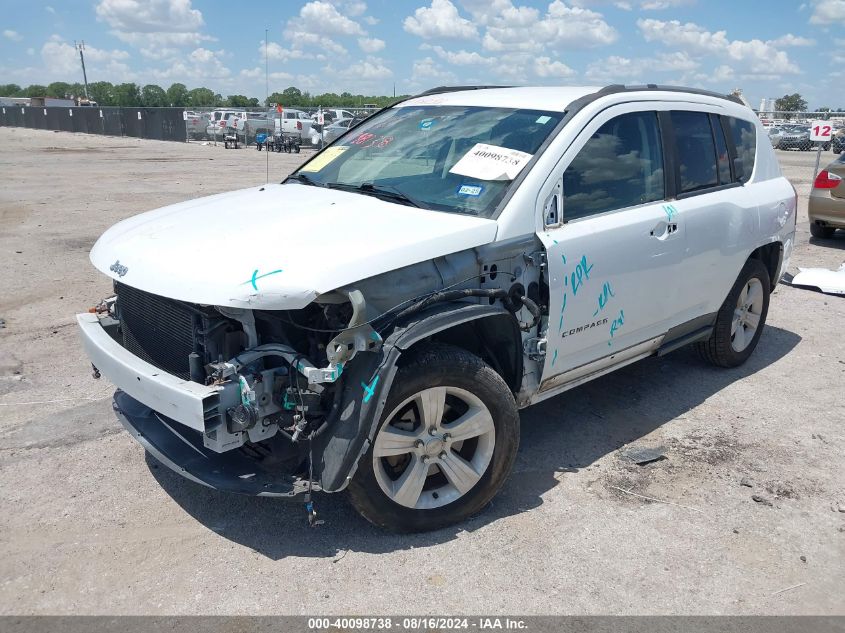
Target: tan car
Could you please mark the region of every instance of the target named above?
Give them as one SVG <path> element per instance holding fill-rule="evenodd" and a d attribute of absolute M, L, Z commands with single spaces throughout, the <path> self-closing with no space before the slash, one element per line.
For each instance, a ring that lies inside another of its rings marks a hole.
<path fill-rule="evenodd" d="M 809 199 L 808 211 L 811 235 L 817 238 L 831 238 L 837 229 L 845 229 L 845 152 L 839 158 L 828 165 L 819 173 L 814 182 Z"/>

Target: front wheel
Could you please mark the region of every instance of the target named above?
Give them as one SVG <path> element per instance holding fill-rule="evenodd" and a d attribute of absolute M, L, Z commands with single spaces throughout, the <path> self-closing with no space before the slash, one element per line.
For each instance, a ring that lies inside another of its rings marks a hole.
<path fill-rule="evenodd" d="M 457 523 L 480 511 L 500 489 L 512 468 L 519 442 L 519 416 L 511 391 L 500 375 L 475 355 L 454 346 L 438 344 L 422 347 L 397 373 L 372 445 L 362 458 L 357 472 L 349 487 L 350 500 L 359 513 L 375 525 L 399 532 L 424 532 Z"/>
<path fill-rule="evenodd" d="M 768 270 L 759 259 L 748 259 L 743 267 L 738 278 L 717 314 L 716 322 L 710 338 L 697 344 L 698 350 L 703 358 L 714 365 L 722 367 L 735 367 L 744 363 L 755 349 L 763 330 L 769 306 L 770 282 Z"/>

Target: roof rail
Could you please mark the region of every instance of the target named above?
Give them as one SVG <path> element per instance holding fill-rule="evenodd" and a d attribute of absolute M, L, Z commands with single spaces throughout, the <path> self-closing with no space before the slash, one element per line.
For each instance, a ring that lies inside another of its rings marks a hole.
<path fill-rule="evenodd" d="M 675 92 L 688 93 L 728 100 L 741 105 L 745 105 L 736 95 L 728 95 L 707 90 L 677 86 L 670 86 L 653 84 L 637 85 L 632 85 L 612 84 L 601 89 L 594 95 L 601 96 L 623 92 L 633 92 L 652 91 Z"/>
<path fill-rule="evenodd" d="M 506 88 L 510 88 L 514 86 L 490 85 L 470 85 L 468 86 L 442 86 L 436 87 L 415 95 L 416 97 L 451 92 L 474 90 Z"/>

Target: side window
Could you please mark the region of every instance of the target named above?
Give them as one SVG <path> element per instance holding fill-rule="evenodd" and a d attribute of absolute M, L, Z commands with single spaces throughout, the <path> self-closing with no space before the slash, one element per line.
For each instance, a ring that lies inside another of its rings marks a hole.
<path fill-rule="evenodd" d="M 563 179 L 563 217 L 565 221 L 660 200 L 665 198 L 663 158 L 657 116 L 656 112 L 635 112 L 619 116 L 603 124 L 587 142 L 564 172 Z"/>
<path fill-rule="evenodd" d="M 748 121 L 731 117 L 727 117 L 727 119 L 737 154 L 735 165 L 735 172 L 737 181 L 743 182 L 747 182 L 753 172 L 756 154 L 756 130 L 754 124 Z"/>
<path fill-rule="evenodd" d="M 728 184 L 732 182 L 730 166 L 730 159 L 723 129 L 719 117 L 716 115 L 710 114 L 710 120 L 711 126 L 716 144 L 717 162 L 719 180 L 720 184 Z"/>
<path fill-rule="evenodd" d="M 702 112 L 680 111 L 672 111 L 670 115 L 675 133 L 677 156 L 680 175 L 680 193 L 686 193 L 718 185 L 716 150 L 709 120 L 709 114 Z"/>

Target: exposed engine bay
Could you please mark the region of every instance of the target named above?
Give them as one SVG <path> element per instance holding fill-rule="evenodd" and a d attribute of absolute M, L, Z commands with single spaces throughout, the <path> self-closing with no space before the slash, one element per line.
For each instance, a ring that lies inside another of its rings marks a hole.
<path fill-rule="evenodd" d="M 388 273 L 326 294 L 300 310 L 257 310 L 193 304 L 148 293 L 115 281 L 115 295 L 96 307 L 100 324 L 121 347 L 172 376 L 214 389 L 216 396 L 203 401 L 202 431 L 193 433 L 165 419 L 166 411 L 151 410 L 158 419 L 203 453 L 243 457 L 268 472 L 284 472 L 299 482 L 291 493 L 342 490 L 353 471 L 386 395 L 402 348 L 410 346 L 408 332 L 419 330 L 414 336 L 425 336 L 425 328 L 415 327 L 417 320 L 457 309 L 474 310 L 467 323 L 485 315 L 499 315 L 515 333 L 479 335 L 479 353 L 494 360 L 497 355 L 490 347 L 509 350 L 514 392 L 521 387 L 524 359 L 512 336 L 535 340 L 546 325 L 541 312 L 547 312 L 547 285 L 540 268 L 540 254 L 526 255 L 524 243 L 496 263 L 479 265 L 478 253 L 460 253 Z M 396 305 L 398 286 L 410 297 Z M 240 473 L 241 485 L 246 488 L 252 473 Z M 456 319 L 443 319 L 443 329 L 454 326 Z"/>

